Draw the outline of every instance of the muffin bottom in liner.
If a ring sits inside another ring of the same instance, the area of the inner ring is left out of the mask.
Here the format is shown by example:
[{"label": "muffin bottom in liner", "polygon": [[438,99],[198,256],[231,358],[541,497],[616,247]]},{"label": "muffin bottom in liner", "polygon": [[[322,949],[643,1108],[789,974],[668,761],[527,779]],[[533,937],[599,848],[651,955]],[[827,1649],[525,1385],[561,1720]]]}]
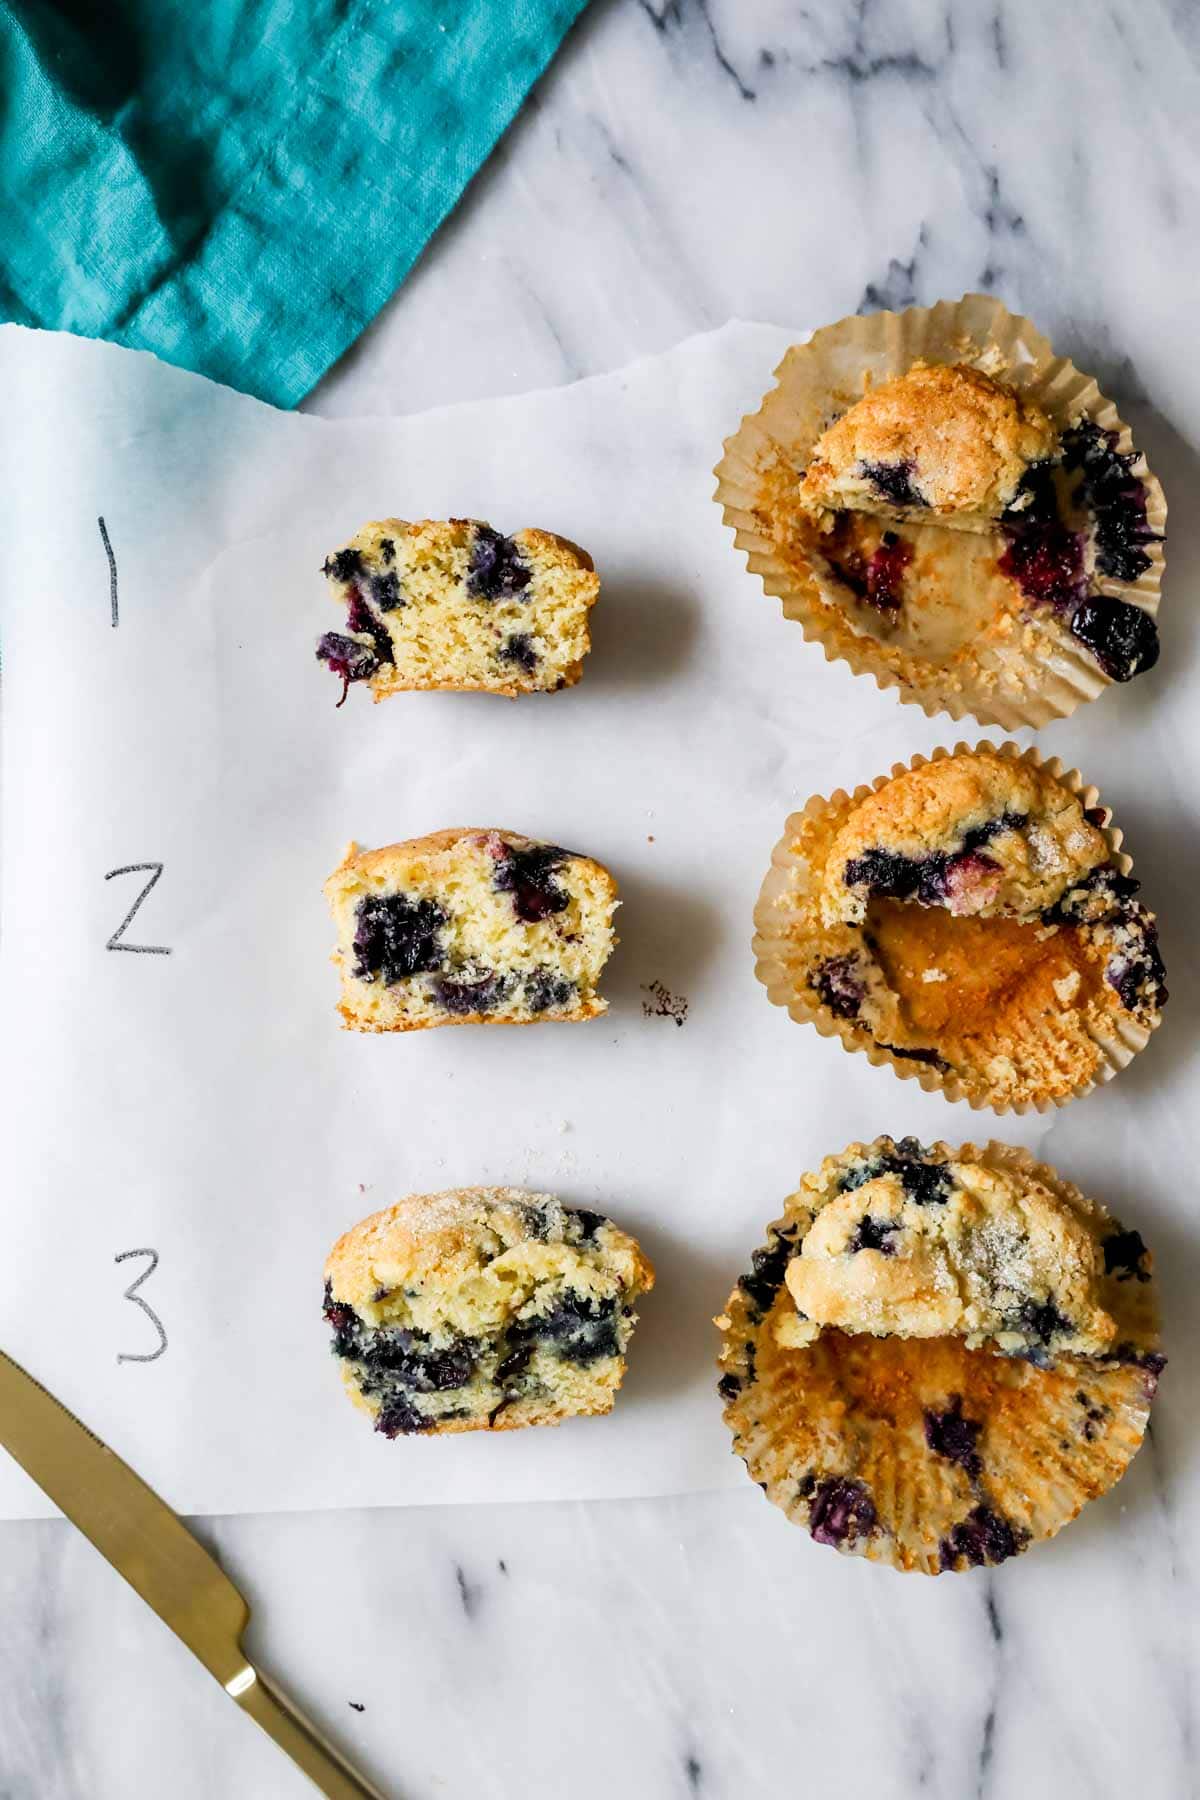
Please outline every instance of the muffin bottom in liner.
[{"label": "muffin bottom in liner", "polygon": [[[1029,1018],[1030,1049],[1043,1058],[1047,1074],[1044,1091],[1025,1091],[1030,1086],[999,1052],[992,1067],[981,1066],[969,1080],[920,1051],[898,1049],[874,1038],[858,1020],[840,1017],[817,999],[805,980],[811,934],[800,930],[797,903],[820,877],[799,854],[799,842],[826,818],[835,830],[846,813],[905,772],[957,755],[986,752],[1031,764],[1064,785],[1099,824],[1109,844],[1111,864],[1126,876],[1133,862],[1121,849],[1124,834],[1115,827],[1094,786],[1086,784],[1077,770],[1064,770],[1061,761],[1011,743],[958,744],[909,759],[848,794],[816,795],[787,820],[755,907],[755,972],[772,1002],[784,1008],[795,1021],[811,1023],[823,1037],[837,1037],[847,1051],[862,1051],[875,1066],[888,1065],[903,1079],[916,1079],[922,1088],[999,1113],[1046,1112],[1090,1091],[1125,1067],[1149,1040],[1150,1028],[1122,1009],[1106,1005],[1094,1018],[1080,1014],[1081,1042],[1068,1046],[1053,1014],[1034,1014]],[[1066,1061],[1069,1048],[1075,1052],[1074,1063]],[[972,926],[978,922],[959,920],[953,924]]]},{"label": "muffin bottom in liner", "polygon": [[[951,1337],[927,1339],[856,1335],[826,1328],[803,1349],[778,1343],[775,1326],[798,1315],[783,1281],[765,1310],[738,1288],[720,1321],[725,1336],[720,1387],[735,1450],[769,1499],[820,1543],[904,1570],[931,1574],[1002,1562],[1057,1532],[1122,1476],[1142,1442],[1164,1358],[1141,1347],[1158,1341],[1154,1283],[1122,1283],[1123,1325],[1131,1341],[1118,1349],[1129,1361],[1064,1358],[1050,1369]],[[1070,1204],[1088,1206],[1078,1190],[1016,1148],[963,1145],[955,1159],[992,1158],[1008,1168],[1026,1168]],[[796,1220],[785,1216],[771,1231],[786,1233],[795,1249]]]},{"label": "muffin bottom in liner", "polygon": [[[1036,401],[1061,429],[1083,417],[1116,434],[1120,453],[1131,451],[1131,433],[1093,379],[1059,356],[1029,320],[1012,314],[994,296],[968,295],[958,302],[853,317],[825,327],[789,351],[776,372],[777,385],[728,441],[718,469],[716,497],[762,587],[824,652],[932,715],[942,711],[1013,729],[1068,715],[1110,684],[1098,664],[1050,607],[1030,607],[999,568],[995,539],[933,523],[901,528],[922,583],[922,603],[901,612],[853,602],[833,571],[839,558],[796,500],[801,468],[828,422],[862,397],[864,377],[877,384],[903,373],[917,361],[972,363]],[[1161,486],[1142,461],[1136,476],[1145,490],[1148,568],[1133,582],[1120,582],[1094,570],[1088,588],[1156,614],[1161,586],[1166,505]],[[863,561],[882,526],[855,515],[850,560]]]}]

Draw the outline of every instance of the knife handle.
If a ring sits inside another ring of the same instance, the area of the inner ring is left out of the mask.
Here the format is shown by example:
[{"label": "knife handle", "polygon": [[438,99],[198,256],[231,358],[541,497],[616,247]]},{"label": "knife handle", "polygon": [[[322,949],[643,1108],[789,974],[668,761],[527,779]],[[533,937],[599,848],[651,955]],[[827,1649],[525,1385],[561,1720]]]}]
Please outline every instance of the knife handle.
[{"label": "knife handle", "polygon": [[256,1722],[330,1800],[388,1800],[382,1791],[360,1776],[270,1680],[247,1661],[243,1670],[224,1685],[234,1700]]}]

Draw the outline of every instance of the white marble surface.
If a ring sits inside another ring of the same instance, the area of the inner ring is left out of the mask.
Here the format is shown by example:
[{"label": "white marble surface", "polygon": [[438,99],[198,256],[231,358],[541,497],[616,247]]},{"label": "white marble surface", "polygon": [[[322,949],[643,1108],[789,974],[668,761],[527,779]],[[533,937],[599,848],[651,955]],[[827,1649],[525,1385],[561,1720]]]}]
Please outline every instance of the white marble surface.
[{"label": "white marble surface", "polygon": [[[1158,1053],[1053,1126],[1049,1154],[1140,1223],[1163,1263],[1172,1359],[1150,1443],[1121,1487],[1051,1545],[996,1572],[927,1582],[840,1559],[794,1531],[753,1492],[681,1500],[245,1518],[203,1527],[255,1604],[254,1648],[379,1780],[407,1800],[626,1796],[734,1800],[776,1789],[902,1800],[1103,1800],[1132,1792],[1159,1800],[1197,1794],[1198,1674],[1196,1226],[1189,1109]],[[1200,383],[1190,314],[1200,266],[1199,13],[1183,0],[1051,8],[1042,0],[1006,0],[994,7],[832,0],[801,6],[599,0],[488,171],[379,323],[309,404],[329,414],[404,410],[596,373],[735,315],[808,325],[870,303],[905,304],[991,284],[1115,388],[1147,444],[1173,504],[1165,673],[1105,706],[1113,737],[1100,778],[1135,840],[1140,870],[1161,912],[1175,998],[1167,1030],[1182,1045],[1199,1017],[1188,927],[1195,894],[1190,778],[1150,791],[1139,766],[1138,744],[1162,748],[1152,698],[1196,677],[1188,575],[1200,577],[1198,527],[1188,511],[1200,444]],[[5,1800],[297,1800],[306,1787],[69,1527],[41,1522],[0,1529],[0,1795]],[[1070,724],[1052,746],[1072,753]]]}]

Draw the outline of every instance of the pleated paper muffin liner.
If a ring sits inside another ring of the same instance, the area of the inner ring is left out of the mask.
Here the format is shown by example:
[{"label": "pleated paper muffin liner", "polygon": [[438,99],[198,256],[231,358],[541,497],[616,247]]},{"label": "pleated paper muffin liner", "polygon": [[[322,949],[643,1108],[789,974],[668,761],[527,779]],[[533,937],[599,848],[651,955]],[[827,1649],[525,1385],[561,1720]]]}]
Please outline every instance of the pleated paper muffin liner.
[{"label": "pleated paper muffin liner", "polygon": [[[796,1311],[783,1281],[768,1310],[762,1314],[739,1286],[723,1316],[722,1391],[734,1449],[769,1499],[821,1543],[902,1570],[929,1574],[1000,1562],[1053,1535],[1122,1476],[1142,1442],[1163,1359],[1159,1353],[1155,1283],[1113,1281],[1125,1360],[1065,1359],[1051,1370],[955,1339],[854,1336],[828,1327],[805,1349],[778,1345],[774,1325]],[[1029,1175],[1093,1218],[1104,1211],[1022,1149],[992,1143],[985,1147],[933,1145],[935,1153]],[[797,1231],[797,1218],[786,1214],[771,1230]],[[851,1147],[868,1156],[878,1143]]]},{"label": "pleated paper muffin liner", "polygon": [[[1060,430],[1084,417],[1117,434],[1120,453],[1133,449],[1131,433],[1095,380],[1055,353],[1045,335],[990,296],[968,295],[958,302],[849,318],[824,328],[788,351],[776,372],[776,386],[726,443],[715,493],[750,569],[830,661],[838,659],[933,716],[941,712],[1011,729],[1067,716],[1111,682],[1048,608],[1025,610],[1014,585],[996,572],[995,539],[934,524],[904,524],[905,539],[932,552],[945,602],[909,619],[909,629],[951,633],[939,657],[887,639],[869,607],[848,610],[845,590],[805,554],[805,543],[776,531],[787,513],[802,540],[811,526],[794,502],[799,475],[823,429],[862,396],[865,376],[875,385],[907,371],[914,362],[971,363],[1037,402]],[[1157,613],[1164,562],[1162,541],[1143,545],[1151,564],[1134,583],[1093,574],[1088,587]],[[1137,476],[1144,483],[1149,529],[1161,540],[1167,518],[1162,487],[1142,461]],[[957,654],[947,654],[954,634],[946,620],[961,627]]]},{"label": "pleated paper muffin liner", "polygon": [[[1089,1076],[1057,1091],[1014,1100],[1006,1097],[999,1079],[969,1085],[953,1071],[916,1058],[919,1053],[900,1055],[876,1041],[856,1021],[839,1018],[814,995],[804,980],[811,935],[800,936],[801,921],[795,900],[821,878],[798,853],[801,831],[812,821],[848,811],[907,771],[963,753],[989,752],[1027,763],[1062,783],[1100,826],[1109,846],[1110,860],[1123,876],[1131,873],[1132,859],[1120,849],[1124,833],[1114,826],[1095,786],[1085,783],[1078,771],[1011,742],[969,744],[959,741],[951,750],[941,746],[928,756],[917,754],[849,794],[841,789],[829,796],[813,796],[800,811],[790,816],[775,849],[754,910],[755,972],[773,1004],[783,1007],[795,1021],[812,1024],[823,1037],[838,1039],[846,1051],[865,1054],[874,1066],[890,1066],[902,1080],[916,1080],[925,1091],[943,1093],[948,1100],[965,1099],[974,1110],[989,1108],[997,1114],[1043,1112],[1063,1106],[1111,1079],[1144,1048],[1161,1015],[1144,1025],[1122,1008],[1106,1009],[1099,1021],[1079,1015],[1097,1054]],[[1050,1026],[1043,1026],[1047,1048],[1054,1040]]]}]

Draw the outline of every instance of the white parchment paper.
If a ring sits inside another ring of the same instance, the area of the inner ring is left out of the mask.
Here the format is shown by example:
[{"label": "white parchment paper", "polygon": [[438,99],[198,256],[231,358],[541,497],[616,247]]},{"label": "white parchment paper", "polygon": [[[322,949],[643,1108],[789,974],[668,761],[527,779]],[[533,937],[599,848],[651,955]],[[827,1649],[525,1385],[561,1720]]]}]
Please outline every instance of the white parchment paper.
[{"label": "white parchment paper", "polygon": [[[943,739],[986,734],[931,722],[810,648],[746,572],[710,496],[721,441],[766,387],[789,334],[737,325],[623,372],[555,391],[361,425],[283,414],[132,352],[9,326],[0,331],[4,396],[2,1041],[8,1115],[1,1145],[0,1341],[178,1508],[191,1511],[651,1494],[744,1482],[718,1414],[711,1317],[799,1175],[825,1152],[880,1131],[1042,1143],[1046,1125],[974,1115],[843,1052],[769,1006],[751,971],[751,906],[786,815],[815,791],[853,784]],[[403,1193],[484,1182],[525,1184],[609,1212],[640,1235],[659,1269],[615,1414],[549,1431],[387,1443],[345,1401],[320,1314],[323,1258],[340,1231]],[[322,882],[351,836],[371,846],[452,824],[511,827],[592,853],[613,868],[624,894],[606,1018],[583,1026],[468,1027],[387,1038],[340,1031]],[[323,557],[370,517],[485,516],[504,529],[544,524],[588,546],[603,577],[593,651],[580,687],[552,698],[404,695],[375,708],[361,689],[336,711],[337,683],[313,658],[316,634],[337,622],[318,571]],[[52,1510],[0,1455],[0,1516]],[[138,863],[163,869],[121,940],[170,952],[134,955],[105,948],[147,880]],[[654,1012],[652,983],[687,1002],[684,1023]],[[118,624],[113,626],[102,516],[116,561]],[[1124,695],[1092,711],[1113,727]]]}]

